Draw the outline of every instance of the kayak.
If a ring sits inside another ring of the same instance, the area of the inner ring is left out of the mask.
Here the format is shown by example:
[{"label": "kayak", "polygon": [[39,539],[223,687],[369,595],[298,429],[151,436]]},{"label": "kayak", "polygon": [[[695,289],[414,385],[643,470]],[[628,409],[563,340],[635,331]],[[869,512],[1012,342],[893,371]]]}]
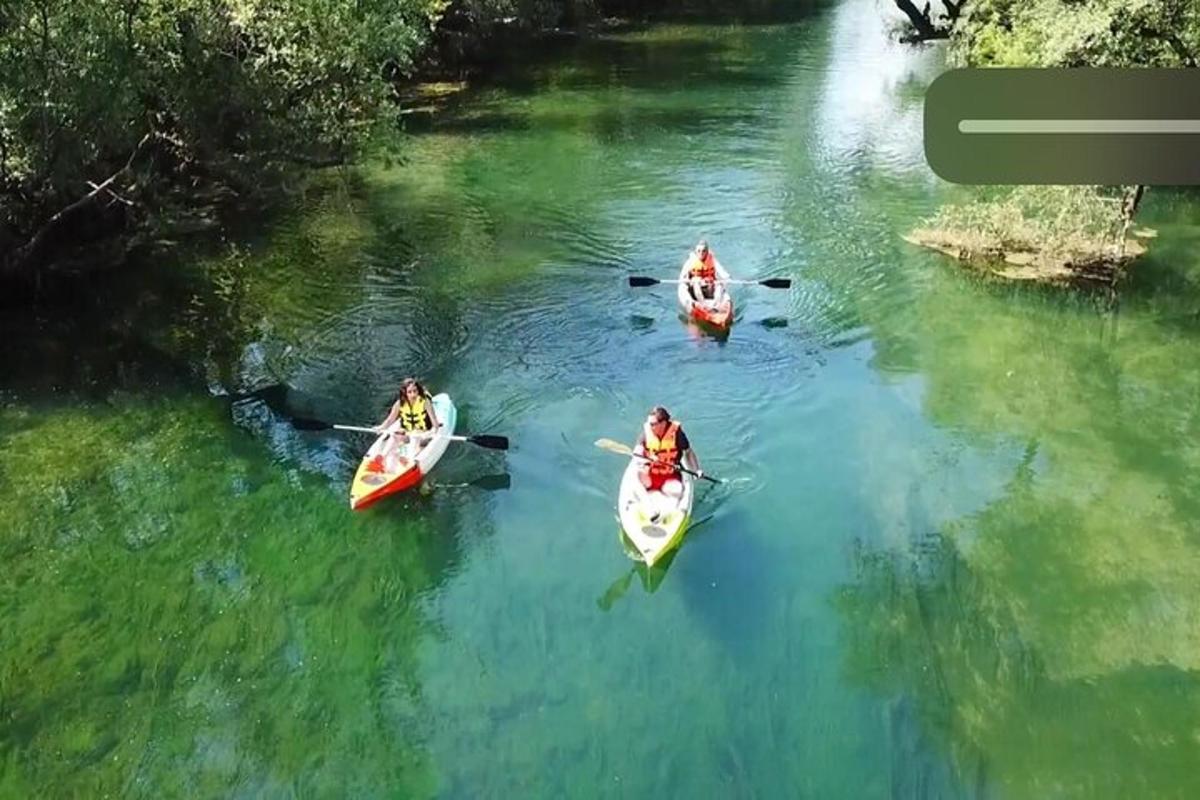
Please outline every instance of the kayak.
[{"label": "kayak", "polygon": [[[456,424],[457,411],[449,396],[443,393],[433,396],[432,401],[436,416],[441,424],[432,435],[428,442],[413,458],[411,454],[412,442],[401,446],[395,456],[385,458],[384,454],[392,435],[387,431],[379,436],[364,456],[353,479],[350,492],[350,508],[361,511],[386,496],[409,489],[421,482],[422,478],[429,473],[445,453]],[[399,423],[388,430],[396,430]]]},{"label": "kayak", "polygon": [[641,560],[648,566],[653,566],[680,541],[689,523],[694,497],[694,477],[686,473],[680,474],[683,485],[682,496],[677,500],[660,492],[646,492],[639,478],[640,468],[645,462],[640,459],[631,459],[622,479],[619,491],[618,510],[623,535],[632,544]]},{"label": "kayak", "polygon": [[688,282],[688,271],[686,263],[681,271],[677,291],[678,300],[683,313],[690,319],[720,330],[727,330],[732,324],[734,311],[732,297],[727,286],[721,303],[714,307],[711,303],[696,301],[691,292]]}]

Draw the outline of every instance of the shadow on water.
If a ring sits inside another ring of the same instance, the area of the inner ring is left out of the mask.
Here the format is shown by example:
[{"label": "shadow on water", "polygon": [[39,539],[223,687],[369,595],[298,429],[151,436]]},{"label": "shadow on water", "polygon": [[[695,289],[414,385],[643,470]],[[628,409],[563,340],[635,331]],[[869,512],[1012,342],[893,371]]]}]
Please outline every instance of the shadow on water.
[{"label": "shadow on water", "polygon": [[628,140],[656,136],[669,129],[673,133],[697,135],[706,134],[733,126],[750,127],[760,119],[759,113],[709,109],[702,112],[689,108],[674,109],[641,107],[627,107],[620,109],[585,109],[577,112],[539,113],[535,115],[509,111],[478,112],[449,117],[434,124],[433,129],[439,133],[469,134],[502,133],[533,130],[544,131],[577,132],[584,128],[602,140],[623,139]]},{"label": "shadow on water", "polygon": [[654,594],[664,583],[668,573],[680,552],[694,536],[704,528],[714,517],[710,514],[691,523],[680,543],[665,554],[653,567],[649,567],[639,559],[636,550],[624,535],[617,533],[625,553],[632,563],[628,570],[615,580],[597,601],[597,605],[606,612],[628,592],[636,576],[645,594]]},{"label": "shadow on water", "polygon": [[738,536],[739,520],[748,520],[737,512],[730,514],[708,515],[690,526],[682,542],[653,567],[635,561],[613,581],[596,601],[599,608],[607,612],[625,596],[635,583],[649,596],[668,584],[678,591],[698,624],[731,652],[750,657],[762,637],[762,628],[771,606],[772,588],[762,569],[769,556],[753,536]]},{"label": "shadow on water", "polygon": [[[770,62],[726,24],[718,27],[672,27],[670,38],[642,35],[642,31],[654,32],[653,28],[635,29],[627,33],[575,40],[564,40],[535,54],[524,53],[525,58],[516,66],[499,65],[475,80],[480,87],[503,87],[506,92],[519,97],[544,91],[547,74],[553,74],[554,86],[571,90],[618,83],[633,88],[675,88],[682,82],[702,77],[706,85],[726,85],[735,90],[779,83],[783,78]],[[564,51],[571,56],[571,71],[559,71]],[[757,71],[743,68],[755,62],[760,65]],[[761,36],[753,44],[762,47]],[[778,20],[785,24],[791,20]]]},{"label": "shadow on water", "polygon": [[186,288],[174,279],[148,278],[149,267],[138,266],[106,279],[76,279],[70,292],[54,299],[54,305],[0,309],[0,335],[5,340],[0,352],[0,388],[27,396],[69,391],[98,400],[114,389],[135,391],[144,387],[172,388],[196,382],[196,372],[189,360],[169,351],[168,337],[153,335],[165,331],[171,317],[186,298]]},{"label": "shadow on water", "polygon": [[652,329],[656,326],[657,320],[655,317],[634,314],[629,317],[631,330],[640,331],[647,331]]},{"label": "shadow on water", "polygon": [[762,644],[764,627],[773,603],[772,573],[763,569],[763,565],[770,563],[770,554],[752,532],[751,516],[736,506],[729,511],[714,517],[683,555],[673,573],[673,580],[697,624],[738,657],[753,658],[755,649]]}]

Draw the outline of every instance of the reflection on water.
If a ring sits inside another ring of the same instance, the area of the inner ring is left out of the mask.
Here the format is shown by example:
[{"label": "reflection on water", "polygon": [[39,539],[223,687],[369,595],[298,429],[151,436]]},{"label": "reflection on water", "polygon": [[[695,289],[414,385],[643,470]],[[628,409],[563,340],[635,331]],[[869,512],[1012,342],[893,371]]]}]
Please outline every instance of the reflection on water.
[{"label": "reflection on water", "polygon": [[831,39],[836,43],[822,72],[815,109],[807,109],[815,135],[807,155],[819,163],[821,169],[843,173],[852,184],[883,175],[900,175],[928,186],[936,180],[925,166],[922,136],[913,134],[922,130],[924,88],[942,68],[942,53],[936,48],[917,49],[899,43],[895,35],[888,36],[896,20],[872,0],[847,0],[831,12]]}]

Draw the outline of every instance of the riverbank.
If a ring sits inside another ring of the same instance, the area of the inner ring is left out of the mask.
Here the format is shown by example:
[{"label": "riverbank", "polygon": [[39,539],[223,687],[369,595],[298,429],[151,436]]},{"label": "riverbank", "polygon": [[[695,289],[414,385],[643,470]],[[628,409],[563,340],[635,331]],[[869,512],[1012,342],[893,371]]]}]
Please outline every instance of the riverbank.
[{"label": "riverbank", "polygon": [[[40,38],[23,29],[11,43],[13,68],[0,80],[0,280],[18,300],[42,295],[53,282],[86,272],[111,270],[136,257],[158,258],[179,239],[206,231],[220,237],[224,218],[244,215],[248,207],[274,206],[307,169],[341,165],[357,160],[400,118],[432,112],[447,83],[526,59],[534,49],[548,56],[568,42],[628,28],[636,20],[669,17],[736,20],[792,17],[810,11],[813,2],[754,2],[748,9],[729,3],[662,2],[650,7],[598,0],[543,3],[514,16],[495,3],[438,3],[404,0],[401,8],[367,4],[346,15],[330,15],[301,3],[278,19],[266,7],[250,14],[226,13],[219,4],[193,19],[189,10],[166,7],[153,18],[134,8],[124,28],[114,28],[100,7],[84,2],[79,15],[46,14]],[[84,82],[64,71],[67,63],[89,64]],[[109,99],[102,108],[93,108],[97,96]],[[94,16],[95,25],[74,29]],[[154,83],[153,93],[137,88]]]}]

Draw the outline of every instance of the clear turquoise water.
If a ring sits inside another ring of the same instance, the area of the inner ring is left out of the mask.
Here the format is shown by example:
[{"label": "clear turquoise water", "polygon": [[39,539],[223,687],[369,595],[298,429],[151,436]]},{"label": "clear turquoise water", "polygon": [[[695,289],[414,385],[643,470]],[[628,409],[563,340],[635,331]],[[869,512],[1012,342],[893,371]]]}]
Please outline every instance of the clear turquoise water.
[{"label": "clear turquoise water", "polygon": [[[1190,797],[1199,791],[1200,543],[1197,205],[1181,195],[1152,191],[1145,221],[1160,232],[1113,315],[1085,296],[986,284],[898,238],[940,203],[961,195],[929,174],[920,151],[921,90],[940,67],[937,53],[889,46],[872,2],[849,0],[796,25],[771,27],[658,27],[581,44],[473,90],[396,142],[403,160],[327,177],[283,217],[251,222],[239,244],[177,264],[156,264],[86,294],[66,312],[6,313],[0,419],[0,793],[6,796],[555,797]],[[415,371],[457,400],[463,429],[511,436],[511,452],[452,449],[427,490],[351,515],[345,497],[363,438],[292,430],[280,412],[358,423],[378,418],[399,377]],[[683,419],[707,470],[732,483],[700,494],[696,525],[665,569],[639,570],[619,545],[614,504],[623,461],[591,447],[597,437],[632,439],[645,409],[661,402]],[[792,291],[740,290],[735,330],[722,342],[693,332],[676,317],[671,291],[626,288],[627,273],[669,276],[701,234],[740,277],[792,276]],[[234,404],[219,394],[283,382],[288,393]],[[507,472],[512,489],[490,493],[464,483]]]}]

